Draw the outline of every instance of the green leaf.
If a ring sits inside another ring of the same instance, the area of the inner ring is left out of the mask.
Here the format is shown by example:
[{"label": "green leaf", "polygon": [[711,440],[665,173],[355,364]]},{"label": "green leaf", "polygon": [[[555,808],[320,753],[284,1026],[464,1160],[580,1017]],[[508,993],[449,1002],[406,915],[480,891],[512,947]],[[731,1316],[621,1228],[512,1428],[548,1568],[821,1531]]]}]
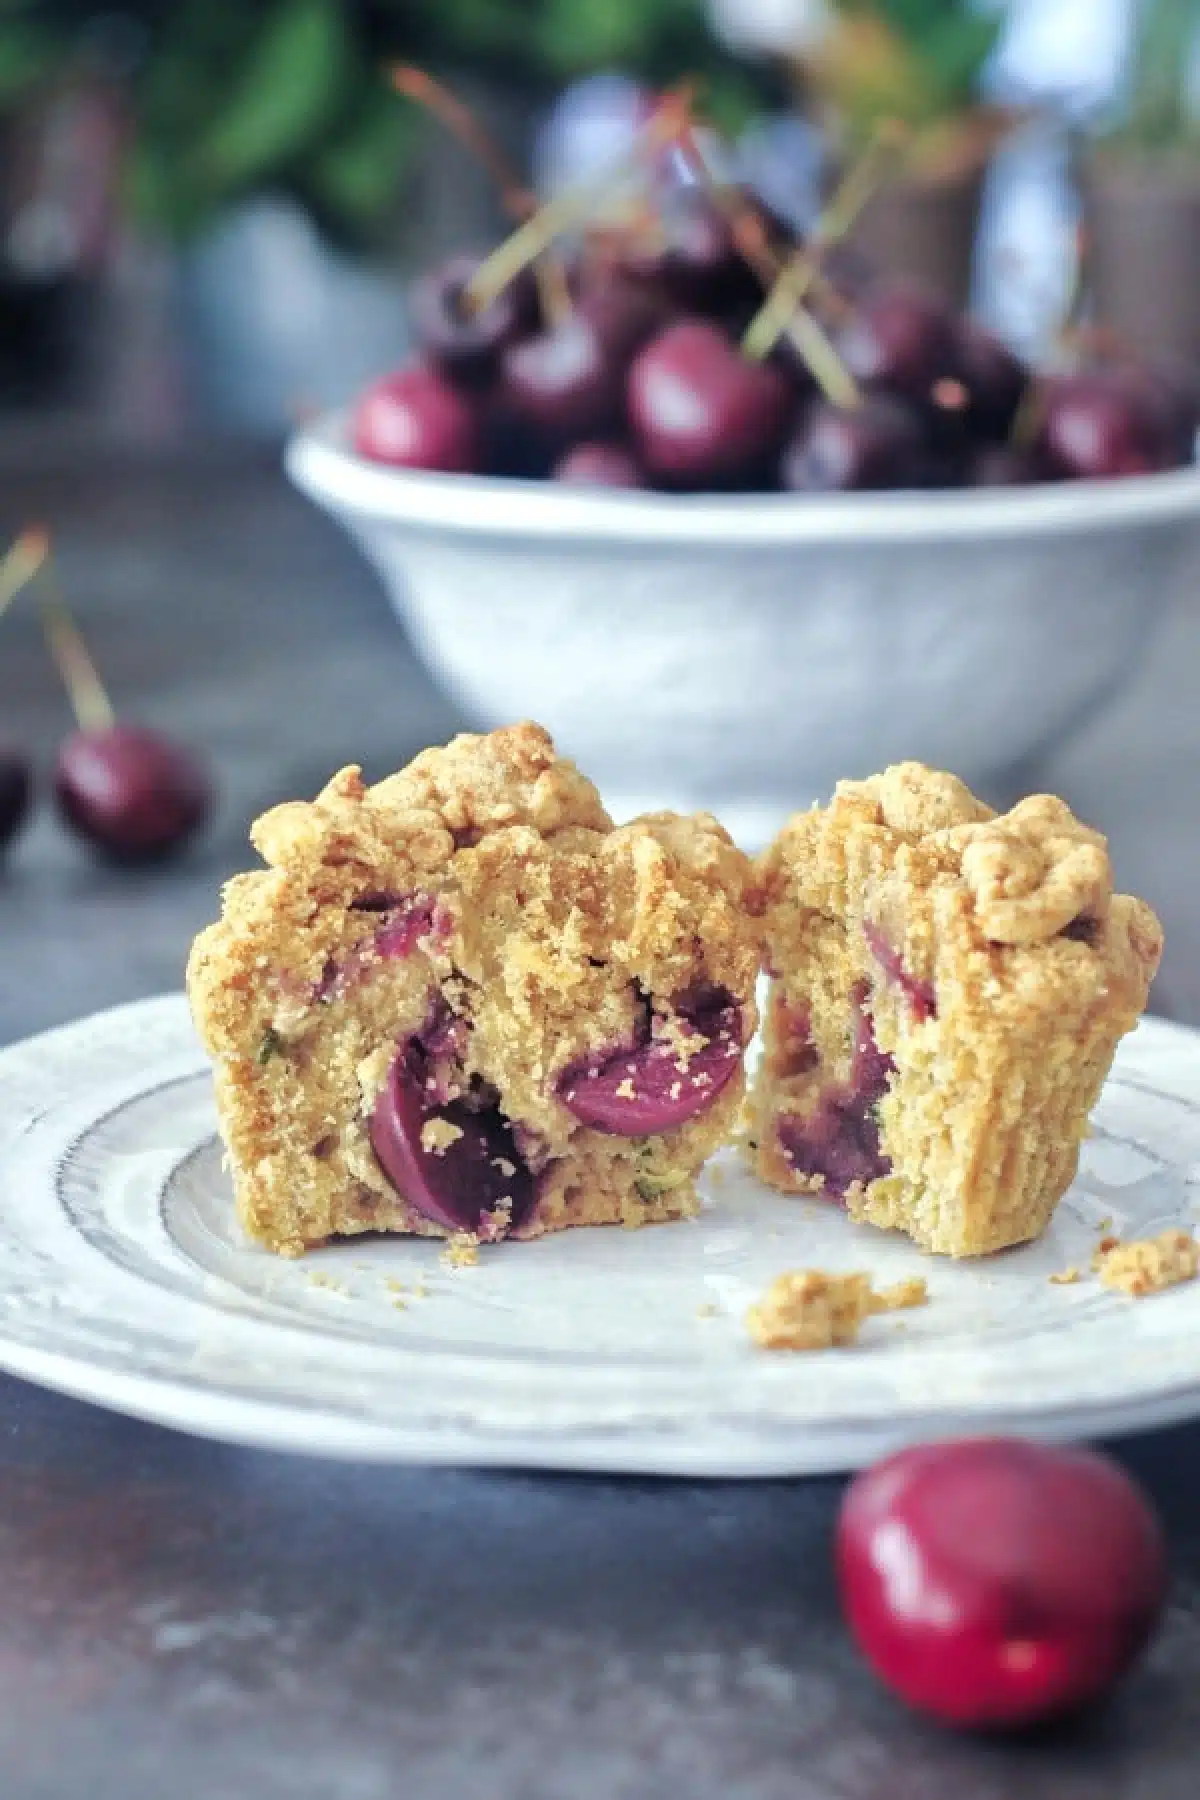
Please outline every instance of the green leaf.
[{"label": "green leaf", "polygon": [[1129,136],[1147,149],[1169,149],[1187,142],[1196,126],[1192,79],[1197,49],[1200,44],[1200,0],[1146,0],[1139,12],[1129,110]]},{"label": "green leaf", "polygon": [[214,187],[234,191],[271,177],[288,161],[302,154],[340,113],[353,84],[356,58],[345,15],[337,0],[287,0],[271,8],[218,115],[195,149],[195,166]]},{"label": "green leaf", "polygon": [[46,26],[27,19],[13,19],[0,25],[0,105],[7,105],[18,99],[51,69],[55,60],[57,45],[53,32]]},{"label": "green leaf", "polygon": [[335,232],[364,244],[376,236],[395,205],[407,162],[421,129],[421,121],[389,91],[376,86],[361,105],[355,107],[344,128],[316,151],[300,172],[301,184],[316,210]]},{"label": "green leaf", "polygon": [[563,0],[544,6],[534,40],[542,58],[551,69],[567,77],[583,69],[616,65],[632,67],[642,64],[655,35],[656,13],[665,9],[648,7],[639,0],[594,0],[584,8]]},{"label": "green leaf", "polygon": [[980,75],[998,40],[1000,21],[974,13],[943,21],[927,40],[923,50],[932,89],[940,98],[945,110],[968,106],[977,96]]},{"label": "green leaf", "polygon": [[701,90],[701,107],[705,116],[727,139],[736,140],[764,109],[762,93],[743,72],[731,65],[728,69],[717,70],[705,80]]}]

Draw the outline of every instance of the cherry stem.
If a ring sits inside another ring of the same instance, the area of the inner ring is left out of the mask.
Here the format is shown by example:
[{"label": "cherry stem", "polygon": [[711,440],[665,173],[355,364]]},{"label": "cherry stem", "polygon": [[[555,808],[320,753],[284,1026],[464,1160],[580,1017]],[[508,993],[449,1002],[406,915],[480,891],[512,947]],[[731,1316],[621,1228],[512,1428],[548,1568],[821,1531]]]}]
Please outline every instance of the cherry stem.
[{"label": "cherry stem", "polygon": [[553,330],[572,317],[574,306],[565,268],[559,257],[545,254],[534,263],[534,273],[537,282],[540,306],[546,324]]},{"label": "cherry stem", "polygon": [[[505,210],[518,225],[529,219],[536,211],[537,201],[503,151],[472,110],[437,79],[419,68],[400,64],[389,71],[394,90],[424,108],[450,131],[484,167],[499,190]],[[564,271],[557,261],[547,256],[536,263],[535,270],[542,313],[547,325],[552,328],[569,317],[573,308]]]},{"label": "cherry stem", "polygon": [[645,155],[669,144],[678,134],[680,117],[685,116],[692,88],[687,84],[664,95],[655,112],[627,152],[598,177],[563,190],[520,226],[480,267],[466,289],[464,298],[478,313],[490,306],[517,276],[547,250],[556,238],[597,211],[615,184],[638,165]]},{"label": "cherry stem", "polygon": [[1032,447],[1040,430],[1044,416],[1045,395],[1039,380],[1031,382],[1019,403],[1010,428],[1009,444],[1016,449],[1028,449]]},{"label": "cherry stem", "polygon": [[1071,284],[1067,296],[1059,333],[1060,341],[1067,343],[1083,324],[1090,286],[1091,254],[1090,235],[1082,223],[1074,234],[1074,259],[1071,274]]},{"label": "cherry stem", "polygon": [[46,640],[61,677],[79,728],[85,731],[101,731],[113,726],[116,718],[115,711],[89,651],[62,598],[51,566],[47,560],[42,581],[51,589],[41,597],[39,611]]},{"label": "cherry stem", "polygon": [[[768,292],[782,281],[782,266],[772,250],[761,217],[737,190],[725,187],[714,179],[697,144],[691,120],[686,117],[680,127],[678,143],[690,166],[710,194],[713,202],[731,223],[735,247]],[[789,336],[826,398],[833,404],[850,410],[862,405],[862,393],[821,324],[803,305],[801,295],[762,356],[769,354],[780,334]],[[743,344],[744,353],[755,357],[746,340]]]},{"label": "cherry stem", "polygon": [[30,527],[20,534],[0,563],[0,618],[43,566],[49,551],[49,537],[42,527]]},{"label": "cherry stem", "polygon": [[902,126],[892,123],[879,126],[862,154],[846,174],[807,245],[801,247],[783,268],[761,311],[751,323],[742,342],[746,354],[757,359],[765,359],[818,278],[825,250],[845,237],[878,187],[880,161],[885,153],[904,141],[906,134]]},{"label": "cherry stem", "polygon": [[471,109],[442,83],[421,69],[408,65],[397,65],[390,70],[391,84],[398,93],[422,106],[442,123],[480,162],[496,184],[506,210],[517,221],[525,221],[535,209],[536,202],[507,156]]}]

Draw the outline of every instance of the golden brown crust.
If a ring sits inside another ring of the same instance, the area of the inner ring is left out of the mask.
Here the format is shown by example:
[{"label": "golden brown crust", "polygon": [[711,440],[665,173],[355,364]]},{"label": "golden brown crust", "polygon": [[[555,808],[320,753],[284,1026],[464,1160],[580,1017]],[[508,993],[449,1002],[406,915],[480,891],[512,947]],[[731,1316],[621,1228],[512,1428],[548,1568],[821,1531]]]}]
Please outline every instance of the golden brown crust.
[{"label": "golden brown crust", "polygon": [[754,905],[763,922],[768,968],[776,975],[766,1027],[766,1055],[753,1106],[759,1171],[780,1188],[820,1190],[821,1180],[798,1174],[779,1133],[782,1119],[808,1120],[831,1084],[851,1081],[861,996],[879,1049],[897,1068],[874,1112],[890,1173],[852,1185],[844,1197],[853,1217],[906,1231],[928,1249],[959,1255],[979,1254],[1038,1235],[1074,1174],[1081,1137],[1120,1037],[1137,1023],[1161,955],[1162,929],[1144,902],[1113,893],[1106,843],[1052,796],[1033,797],[999,819],[953,777],[906,763],[866,782],[840,784],[831,806],[795,816],[755,867]]},{"label": "golden brown crust", "polygon": [[[314,802],[277,806],[255,825],[252,837],[269,867],[227,885],[222,919],[196,940],[187,978],[196,1022],[216,1065],[218,1103],[244,1221],[254,1237],[291,1254],[337,1233],[382,1229],[442,1234],[395,1192],[371,1152],[366,1123],[399,1041],[424,1029],[435,1003],[462,1025],[461,1080],[498,1092],[503,1113],[528,1136],[541,1173],[537,1214],[521,1235],[604,1219],[632,1224],[682,1215],[695,1207],[694,1177],[707,1153],[731,1135],[742,1086],[736,1079],[708,1111],[659,1139],[620,1139],[582,1128],[555,1092],[565,1068],[632,1039],[644,995],[666,1018],[674,996],[707,986],[727,990],[741,1004],[746,1035],[753,1029],[757,936],[743,905],[750,867],[715,821],[658,816],[615,830],[594,789],[536,725],[523,725],[422,753],[409,768],[371,788],[354,768],[336,775]],[[380,954],[380,925],[409,910],[415,922],[402,956]]]}]

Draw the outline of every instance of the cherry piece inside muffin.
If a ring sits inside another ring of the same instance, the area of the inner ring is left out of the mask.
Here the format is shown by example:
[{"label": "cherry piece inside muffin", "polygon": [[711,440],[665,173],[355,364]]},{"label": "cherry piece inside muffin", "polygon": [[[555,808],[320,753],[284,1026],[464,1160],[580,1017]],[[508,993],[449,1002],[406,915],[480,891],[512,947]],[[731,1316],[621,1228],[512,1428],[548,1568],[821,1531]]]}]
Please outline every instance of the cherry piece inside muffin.
[{"label": "cherry piece inside muffin", "polygon": [[1144,902],[1114,893],[1106,843],[1052,796],[1036,796],[999,818],[952,776],[906,763],[866,782],[842,782],[830,807],[795,816],[757,865],[755,893],[771,976],[763,1060],[751,1101],[756,1164],[761,1177],[784,1191],[819,1193],[863,1221],[904,1231],[930,1251],[962,1256],[991,1252],[1038,1236],[1073,1177],[1088,1119],[1121,1038],[1142,1014],[1163,947],[1158,922]]},{"label": "cherry piece inside muffin", "polygon": [[742,1054],[756,1022],[757,927],[744,902],[750,867],[713,819],[655,815],[615,829],[594,789],[537,726],[524,725],[425,752],[401,773],[369,789],[354,768],[340,773],[314,802],[282,805],[257,822],[252,837],[268,867],[229,884],[222,919],[196,941],[188,975],[194,1015],[215,1064],[218,1109],[243,1221],[251,1236],[284,1255],[366,1230],[521,1239],[579,1224],[659,1222],[695,1211],[695,1177],[708,1154],[732,1137],[743,1091]]}]

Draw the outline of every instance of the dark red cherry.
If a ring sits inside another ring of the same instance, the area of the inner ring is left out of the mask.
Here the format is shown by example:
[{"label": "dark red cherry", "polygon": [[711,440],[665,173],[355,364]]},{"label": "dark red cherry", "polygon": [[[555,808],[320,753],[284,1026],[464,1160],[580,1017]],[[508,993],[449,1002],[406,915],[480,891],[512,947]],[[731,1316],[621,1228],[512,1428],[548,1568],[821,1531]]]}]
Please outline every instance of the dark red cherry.
[{"label": "dark red cherry", "polygon": [[[439,1084],[422,1045],[415,1038],[400,1047],[370,1119],[369,1134],[374,1153],[393,1187],[422,1217],[452,1232],[478,1232],[487,1226],[486,1213],[507,1221],[508,1228],[518,1228],[529,1218],[535,1199],[533,1176],[517,1149],[511,1125],[496,1107],[477,1110],[461,1099],[438,1104]],[[459,1134],[445,1144],[427,1128],[439,1121]]]},{"label": "dark red cherry", "polygon": [[971,320],[960,324],[958,346],[958,380],[965,391],[964,425],[971,436],[988,442],[1005,443],[1009,438],[1019,408],[1029,386],[1030,374],[1023,362],[995,335]]},{"label": "dark red cherry", "polygon": [[1120,369],[1099,369],[1048,379],[1043,386],[1040,427],[1036,446],[1051,471],[1069,480],[1144,475],[1177,466],[1179,459],[1178,434],[1151,393]]},{"label": "dark red cherry", "polygon": [[208,819],[214,796],[206,770],[192,753],[151,729],[118,723],[105,728],[76,730],[61,746],[56,765],[55,792],[61,815],[80,836],[114,860],[131,862],[161,859],[184,845]]},{"label": "dark red cherry", "polygon": [[473,256],[459,256],[418,278],[411,288],[409,304],[411,322],[418,349],[456,384],[473,387],[486,384],[494,375],[502,349],[536,329],[540,317],[537,283],[529,269],[521,272],[490,306],[476,313],[467,302],[467,290],[483,259]]},{"label": "dark red cherry", "polygon": [[865,296],[876,283],[876,272],[870,259],[853,241],[844,239],[827,246],[821,255],[821,273],[824,285],[843,302],[854,302]]},{"label": "dark red cherry", "polygon": [[517,418],[533,428],[547,441],[562,447],[584,438],[602,437],[619,428],[623,418],[625,377],[631,360],[644,341],[660,327],[664,316],[661,302],[627,284],[607,288],[598,284],[588,287],[567,319],[518,343],[506,352],[502,361],[504,399]]},{"label": "dark red cherry", "polygon": [[813,1112],[802,1116],[785,1112],[778,1124],[778,1138],[782,1152],[797,1174],[809,1179],[822,1178],[824,1196],[841,1203],[852,1186],[885,1178],[891,1171],[891,1162],[882,1150],[879,1104],[886,1094],[895,1068],[892,1058],[878,1047],[873,1021],[863,1002],[857,1015],[851,1073],[847,1082],[826,1088]]},{"label": "dark red cherry", "polygon": [[883,389],[903,396],[920,405],[932,404],[934,387],[939,381],[956,378],[958,370],[958,336],[953,316],[940,302],[908,286],[890,285],[873,289],[859,300],[837,337],[837,348],[848,370],[863,387]]},{"label": "dark red cherry", "polygon": [[1049,477],[1043,461],[1032,447],[993,443],[984,445],[970,460],[967,472],[967,484],[978,487],[993,488],[1023,486],[1045,482]]},{"label": "dark red cherry", "polygon": [[0,854],[15,839],[27,821],[32,806],[33,786],[32,772],[28,759],[12,746],[0,745]]},{"label": "dark red cherry", "polygon": [[553,479],[565,484],[630,489],[642,488],[646,485],[643,472],[631,451],[619,445],[593,442],[586,442],[578,445],[563,458],[554,470]]},{"label": "dark red cherry", "polygon": [[667,327],[676,317],[675,311],[667,298],[652,285],[629,280],[617,268],[606,273],[601,269],[593,269],[580,278],[577,307],[590,320],[600,338],[614,355],[627,361],[645,344]]},{"label": "dark red cherry", "polygon": [[727,994],[720,994],[695,1011],[676,1013],[671,1030],[663,1031],[661,1021],[647,1043],[566,1072],[558,1089],[565,1106],[585,1125],[613,1136],[636,1137],[672,1131],[711,1107],[743,1063],[742,1011]]},{"label": "dark red cherry", "polygon": [[[627,270],[637,278],[658,285],[678,308],[693,314],[724,316],[761,305],[765,292],[737,247],[733,226],[702,188],[670,185],[653,225],[644,238],[634,238],[622,257]],[[773,221],[763,221],[769,234]]]},{"label": "dark red cherry", "polygon": [[868,948],[888,979],[902,992],[916,1021],[920,1024],[936,1017],[938,1010],[936,990],[932,982],[914,975],[905,963],[901,953],[878,926],[868,923],[864,929]]},{"label": "dark red cherry", "polygon": [[811,493],[909,488],[925,486],[929,476],[929,447],[923,419],[915,408],[893,395],[868,393],[860,406],[845,408],[820,400],[808,412],[785,454],[782,466],[782,485],[790,491]]},{"label": "dark red cherry", "polygon": [[511,479],[532,480],[548,479],[552,472],[555,458],[561,451],[561,446],[549,441],[511,404],[500,384],[487,397],[482,412],[482,451],[480,473]]},{"label": "dark red cherry", "polygon": [[794,390],[785,372],[775,362],[759,363],[744,357],[714,324],[693,319],[670,327],[642,351],[629,374],[628,405],[637,448],[649,473],[663,484],[687,489],[727,488],[764,482],[775,463],[794,411]]},{"label": "dark red cherry", "polygon": [[1135,393],[1140,394],[1159,419],[1167,439],[1173,445],[1178,463],[1184,465],[1191,463],[1196,455],[1197,432],[1200,427],[1200,376],[1190,367],[1164,362],[1122,364],[1113,372]]},{"label": "dark red cherry", "polygon": [[844,1497],[837,1532],[837,1568],[843,1606],[856,1643],[878,1676],[909,1705],[950,1725],[981,1729],[1021,1728],[1073,1712],[1104,1694],[1142,1652],[1161,1615],[1168,1583],[1162,1530],[1146,1497],[1117,1463],[1089,1451],[994,1437],[928,1444],[901,1451],[855,1479]]},{"label": "dark red cherry", "polygon": [[577,310],[569,319],[514,346],[503,358],[504,393],[517,419],[531,425],[550,440],[564,444],[583,436],[599,435],[619,425],[621,412],[621,367],[590,320]]},{"label": "dark red cherry", "polygon": [[477,406],[442,375],[424,364],[417,364],[375,382],[360,399],[353,422],[353,445],[360,455],[391,466],[452,474],[476,473],[482,462],[482,423]]}]

